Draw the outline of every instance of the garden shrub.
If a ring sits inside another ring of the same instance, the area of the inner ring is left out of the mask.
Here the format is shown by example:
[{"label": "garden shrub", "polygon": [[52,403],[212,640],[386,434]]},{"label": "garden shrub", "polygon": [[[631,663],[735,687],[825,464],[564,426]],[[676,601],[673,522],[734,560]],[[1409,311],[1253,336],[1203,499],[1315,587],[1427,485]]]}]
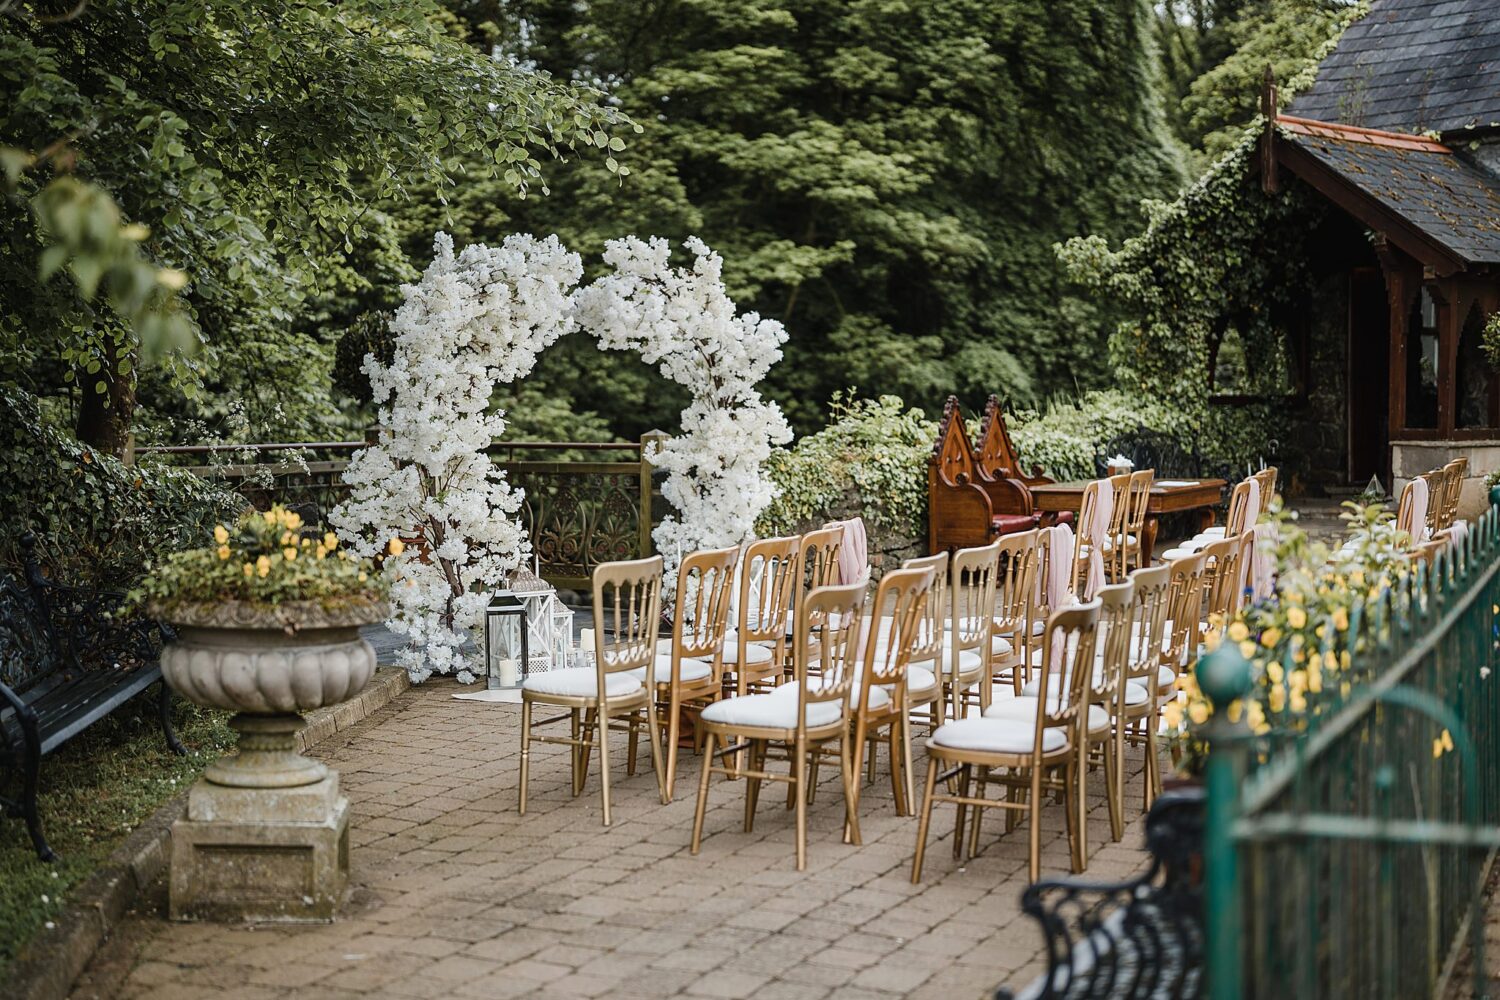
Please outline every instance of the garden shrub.
[{"label": "garden shrub", "polygon": [[60,581],[119,589],[139,578],[148,562],[166,552],[201,544],[216,522],[231,520],[245,505],[245,499],[186,471],[151,465],[130,466],[85,446],[42,418],[39,400],[15,386],[0,386],[0,502],[9,515],[0,522],[0,564],[15,568],[21,563],[20,540],[29,531],[37,537],[37,556],[47,574]]},{"label": "garden shrub", "polygon": [[756,527],[762,536],[797,533],[831,519],[859,514],[864,517],[875,550],[905,548],[926,537],[926,464],[937,434],[937,425],[916,408],[906,408],[900,397],[889,395],[859,401],[841,393],[830,403],[831,421],[824,429],[799,439],[792,448],[773,452],[768,464],[768,473],[781,492],[762,515]]}]

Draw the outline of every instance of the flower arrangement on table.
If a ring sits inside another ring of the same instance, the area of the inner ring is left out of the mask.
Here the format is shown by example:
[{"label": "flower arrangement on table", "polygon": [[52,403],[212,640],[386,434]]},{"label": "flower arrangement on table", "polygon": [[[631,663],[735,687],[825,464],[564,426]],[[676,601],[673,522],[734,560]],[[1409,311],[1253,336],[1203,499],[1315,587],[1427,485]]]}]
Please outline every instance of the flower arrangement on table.
[{"label": "flower arrangement on table", "polygon": [[[1389,634],[1391,622],[1375,610],[1392,590],[1399,594],[1412,569],[1410,536],[1395,529],[1390,511],[1382,504],[1365,506],[1346,501],[1343,518],[1348,526],[1346,538],[1337,549],[1311,541],[1286,512],[1278,511],[1277,586],[1274,598],[1245,607],[1229,623],[1211,622],[1203,638],[1204,651],[1214,650],[1224,641],[1234,642],[1252,667],[1253,687],[1249,694],[1225,707],[1231,722],[1244,719],[1257,738],[1297,731],[1347,698],[1354,686],[1369,679],[1365,673],[1366,653]],[[1194,734],[1214,713],[1214,705],[1199,689],[1193,669],[1177,678],[1177,697],[1162,712],[1168,738],[1181,750],[1179,770],[1196,774],[1207,748]]]},{"label": "flower arrangement on table", "polygon": [[277,504],[267,511],[249,511],[231,526],[220,524],[213,529],[212,545],[173,553],[151,567],[143,581],[127,596],[127,607],[148,608],[153,615],[172,620],[196,607],[234,602],[268,611],[289,604],[316,605],[326,612],[359,611],[383,606],[387,586],[368,561],[350,556],[334,533],[321,531],[304,524],[299,514]]}]

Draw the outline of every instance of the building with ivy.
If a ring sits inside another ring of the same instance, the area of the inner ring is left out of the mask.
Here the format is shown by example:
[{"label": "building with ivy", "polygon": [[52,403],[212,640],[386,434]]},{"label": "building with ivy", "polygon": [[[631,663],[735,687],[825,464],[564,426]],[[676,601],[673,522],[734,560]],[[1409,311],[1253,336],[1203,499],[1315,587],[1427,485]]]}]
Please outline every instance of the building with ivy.
[{"label": "building with ivy", "polygon": [[1500,465],[1500,375],[1484,349],[1486,325],[1500,313],[1500,9],[1493,0],[1375,0],[1368,14],[1351,25],[1318,69],[1314,83],[1267,123],[1258,149],[1261,187],[1268,195],[1278,192],[1288,176],[1295,177],[1325,209],[1309,244],[1307,266],[1343,285],[1344,309],[1322,312],[1322,328],[1309,331],[1321,340],[1343,338],[1342,413],[1324,411],[1325,425],[1342,433],[1344,477],[1350,483],[1409,478],[1461,454],[1471,455],[1470,474],[1477,478]]}]

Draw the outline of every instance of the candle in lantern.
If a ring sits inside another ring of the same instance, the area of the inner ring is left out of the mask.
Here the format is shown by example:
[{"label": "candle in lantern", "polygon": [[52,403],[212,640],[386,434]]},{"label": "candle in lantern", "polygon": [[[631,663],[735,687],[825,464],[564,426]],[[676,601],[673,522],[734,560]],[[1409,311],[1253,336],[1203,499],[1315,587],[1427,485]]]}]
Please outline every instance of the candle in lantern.
[{"label": "candle in lantern", "polygon": [[498,664],[501,686],[506,687],[515,687],[518,683],[518,668],[515,659],[507,657],[499,660]]},{"label": "candle in lantern", "polygon": [[579,648],[579,652],[582,657],[586,658],[592,658],[595,654],[595,630],[591,628],[584,628],[580,630]]}]

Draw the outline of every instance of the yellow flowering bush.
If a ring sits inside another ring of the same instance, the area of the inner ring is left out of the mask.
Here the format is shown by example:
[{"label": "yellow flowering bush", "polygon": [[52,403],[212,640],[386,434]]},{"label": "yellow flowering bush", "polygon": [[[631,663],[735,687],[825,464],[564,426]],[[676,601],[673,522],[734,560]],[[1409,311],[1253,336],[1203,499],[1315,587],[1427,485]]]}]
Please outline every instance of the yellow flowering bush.
[{"label": "yellow flowering bush", "polygon": [[[1359,669],[1372,645],[1388,637],[1390,622],[1375,610],[1390,592],[1407,593],[1402,585],[1412,570],[1410,537],[1396,530],[1386,507],[1346,502],[1343,517],[1348,526],[1344,542],[1336,549],[1314,542],[1283,513],[1277,511],[1277,588],[1273,598],[1246,607],[1229,623],[1211,622],[1202,639],[1205,653],[1228,640],[1252,663],[1252,693],[1225,708],[1231,722],[1245,721],[1257,737],[1296,731],[1346,698],[1355,685],[1367,679]],[[1193,670],[1178,679],[1178,695],[1163,711],[1168,735],[1181,746],[1188,771],[1200,762],[1204,748],[1193,732],[1213,715],[1214,706],[1200,690]]]},{"label": "yellow flowering bush", "polygon": [[349,556],[334,533],[319,531],[304,524],[298,514],[277,504],[267,511],[250,511],[231,527],[220,523],[213,528],[212,545],[172,554],[150,567],[144,580],[127,597],[127,607],[151,606],[155,612],[169,612],[174,606],[231,601],[271,606],[291,601],[317,601],[327,606],[382,599],[385,586],[368,561]]}]

